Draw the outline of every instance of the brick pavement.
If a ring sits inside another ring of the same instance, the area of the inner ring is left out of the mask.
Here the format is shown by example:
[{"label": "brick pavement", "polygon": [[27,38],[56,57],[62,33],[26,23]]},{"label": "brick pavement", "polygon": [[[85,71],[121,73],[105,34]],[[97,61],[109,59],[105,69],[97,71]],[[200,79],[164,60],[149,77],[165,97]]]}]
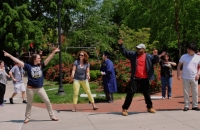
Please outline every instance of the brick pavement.
[{"label": "brick pavement", "polygon": [[[166,99],[165,100],[159,99],[154,99],[152,100],[154,108],[158,111],[163,111],[178,110],[182,110],[184,106],[183,93],[182,85],[182,81],[178,81],[176,77],[176,71],[172,72],[174,73],[172,89],[172,100]],[[117,100],[112,103],[96,103],[96,105],[100,108],[97,110],[92,110],[92,105],[88,103],[84,104],[78,104],[77,106],[77,110],[83,112],[103,112],[107,113],[112,112],[121,112],[121,107],[124,101],[125,100]],[[131,112],[146,112],[146,107],[145,102],[143,96],[138,97],[134,98],[133,99],[132,103],[128,111]],[[73,108],[73,105],[68,103],[66,104],[52,104],[54,110],[69,111]],[[45,108],[45,104],[41,103],[34,103],[33,105],[37,107]],[[161,96],[161,93],[156,93],[158,94],[151,95],[154,96]],[[191,105],[190,108],[192,107]],[[199,92],[200,94],[200,91]]]}]

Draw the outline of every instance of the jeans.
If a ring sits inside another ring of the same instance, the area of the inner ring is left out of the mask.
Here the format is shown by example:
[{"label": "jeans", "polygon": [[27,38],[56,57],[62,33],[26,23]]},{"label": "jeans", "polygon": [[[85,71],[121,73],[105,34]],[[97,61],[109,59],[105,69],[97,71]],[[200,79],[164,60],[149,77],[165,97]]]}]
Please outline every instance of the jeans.
[{"label": "jeans", "polygon": [[172,93],[172,77],[167,77],[163,76],[161,77],[162,89],[162,97],[166,97],[166,86],[169,88],[167,89],[168,91],[168,97],[171,97]]},{"label": "jeans", "polygon": [[138,87],[140,87],[142,93],[143,93],[145,99],[146,107],[149,108],[147,109],[152,108],[152,102],[150,97],[149,88],[149,82],[148,78],[144,78],[146,79],[133,79],[130,81],[132,85],[130,86],[134,87],[132,89],[128,89],[129,91],[127,93],[125,101],[122,107],[122,109],[124,109],[128,110],[128,109],[130,106],[134,95],[137,90]]}]

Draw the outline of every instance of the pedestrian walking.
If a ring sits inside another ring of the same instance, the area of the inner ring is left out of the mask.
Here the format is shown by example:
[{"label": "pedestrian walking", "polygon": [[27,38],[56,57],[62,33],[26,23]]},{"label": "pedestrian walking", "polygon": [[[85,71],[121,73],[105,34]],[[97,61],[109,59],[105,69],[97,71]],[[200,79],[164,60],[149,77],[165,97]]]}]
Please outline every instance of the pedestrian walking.
[{"label": "pedestrian walking", "polygon": [[[188,111],[190,106],[190,98],[189,96],[190,92],[190,88],[191,86],[192,98],[192,110],[196,110],[198,111],[200,110],[198,106],[198,82],[200,74],[200,56],[194,53],[197,51],[197,47],[198,48],[196,43],[191,43],[187,45],[187,53],[182,55],[179,61],[177,68],[177,78],[179,81],[182,77],[183,90],[184,98],[184,107],[183,111]],[[180,70],[182,65],[183,66],[182,73],[182,75],[180,75]]]},{"label": "pedestrian walking", "polygon": [[12,69],[11,69],[9,73],[13,81],[14,88],[14,92],[11,97],[10,99],[9,97],[10,103],[10,104],[14,104],[13,99],[18,93],[22,93],[22,103],[25,103],[26,105],[27,101],[25,99],[25,89],[26,91],[25,84],[23,82],[22,78],[24,74],[24,72],[23,68],[18,65],[18,63],[15,63],[15,64]]}]

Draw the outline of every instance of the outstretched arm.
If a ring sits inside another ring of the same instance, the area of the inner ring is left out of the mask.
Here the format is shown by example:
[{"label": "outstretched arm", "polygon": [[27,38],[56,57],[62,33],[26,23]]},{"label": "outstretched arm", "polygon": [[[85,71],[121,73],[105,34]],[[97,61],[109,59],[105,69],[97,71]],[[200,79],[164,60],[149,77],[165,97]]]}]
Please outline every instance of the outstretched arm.
[{"label": "outstretched arm", "polygon": [[24,62],[23,62],[10,54],[3,50],[4,54],[4,56],[8,57],[14,61],[14,62],[19,63],[17,64],[21,67],[24,67]]},{"label": "outstretched arm", "polygon": [[59,47],[58,49],[57,47],[47,58],[44,62],[45,67],[53,57],[55,54],[55,53],[60,51]]},{"label": "outstretched arm", "polygon": [[123,42],[121,38],[118,42],[119,47],[120,51],[122,54],[124,56],[128,59],[130,59],[132,54],[135,52],[131,51],[125,50],[127,49],[123,46]]}]

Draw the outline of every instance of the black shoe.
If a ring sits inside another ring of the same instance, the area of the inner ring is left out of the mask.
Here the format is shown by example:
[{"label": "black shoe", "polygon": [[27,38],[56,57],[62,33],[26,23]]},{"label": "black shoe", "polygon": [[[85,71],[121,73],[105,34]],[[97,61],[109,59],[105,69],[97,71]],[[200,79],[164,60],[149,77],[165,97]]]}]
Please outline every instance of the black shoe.
[{"label": "black shoe", "polygon": [[192,110],[200,111],[200,108],[196,107],[192,108]]},{"label": "black shoe", "polygon": [[182,110],[184,111],[188,111],[189,109],[190,108],[186,107]]},{"label": "black shoe", "polygon": [[13,102],[13,98],[9,98],[10,102],[10,104],[15,104]]},{"label": "black shoe", "polygon": [[8,100],[3,100],[3,102],[6,102]]},{"label": "black shoe", "polygon": [[26,104],[28,102],[25,100],[24,99],[22,103]]}]

